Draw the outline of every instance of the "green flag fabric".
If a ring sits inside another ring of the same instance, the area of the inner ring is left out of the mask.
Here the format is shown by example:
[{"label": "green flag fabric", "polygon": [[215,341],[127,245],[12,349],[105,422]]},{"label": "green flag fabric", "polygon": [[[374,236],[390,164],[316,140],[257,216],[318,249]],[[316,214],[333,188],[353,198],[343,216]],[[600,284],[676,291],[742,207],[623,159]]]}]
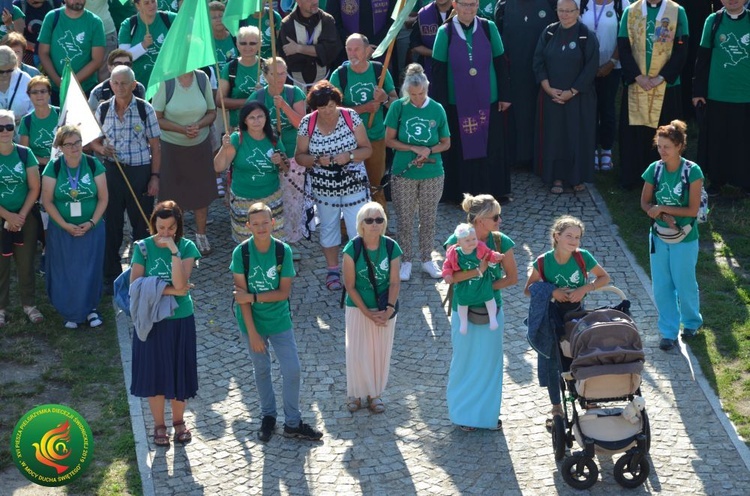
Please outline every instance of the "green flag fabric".
[{"label": "green flag fabric", "polygon": [[73,76],[72,69],[68,60],[63,69],[63,73],[61,77],[60,90],[59,94],[60,96],[60,107],[63,107],[64,105],[71,79]]},{"label": "green flag fabric", "polygon": [[216,63],[216,55],[206,0],[184,0],[158,54],[148,85],[146,93],[146,100],[151,99],[157,91],[161,82],[169,80],[203,67],[212,66]]},{"label": "green flag fabric", "polygon": [[[414,7],[416,0],[400,0],[394,9],[394,14],[398,12],[398,14],[382,42],[378,46],[372,56],[372,58],[377,58],[383,55],[387,50],[389,45],[394,41]],[[403,3],[403,8],[399,5]]]},{"label": "green flag fabric", "polygon": [[239,29],[239,23],[262,9],[262,6],[265,0],[228,0],[223,17],[223,23],[232,36],[236,36]]}]

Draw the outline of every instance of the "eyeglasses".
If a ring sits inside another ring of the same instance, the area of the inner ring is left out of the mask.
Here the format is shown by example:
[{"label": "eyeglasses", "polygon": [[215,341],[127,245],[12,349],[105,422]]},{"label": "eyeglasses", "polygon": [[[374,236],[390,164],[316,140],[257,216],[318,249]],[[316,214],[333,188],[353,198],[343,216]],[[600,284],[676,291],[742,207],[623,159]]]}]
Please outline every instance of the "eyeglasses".
[{"label": "eyeglasses", "polygon": [[46,89],[41,89],[39,90],[30,90],[29,93],[31,95],[35,95],[46,94],[50,92]]},{"label": "eyeglasses", "polygon": [[238,44],[241,46],[256,46],[260,43],[256,42],[252,42],[238,41]]},{"label": "eyeglasses", "polygon": [[557,12],[560,14],[570,14],[574,13],[578,11],[577,7],[576,9],[557,9]]},{"label": "eyeglasses", "polygon": [[469,9],[476,8],[480,5],[477,3],[471,3],[457,2],[457,5]]},{"label": "eyeglasses", "polygon": [[78,140],[76,141],[62,144],[62,147],[69,150],[77,148],[81,146],[82,144],[82,140]]},{"label": "eyeglasses", "polygon": [[116,67],[116,66],[120,66],[123,65],[128,67],[132,67],[132,62],[128,61],[114,61],[112,65]]},{"label": "eyeglasses", "polygon": [[5,125],[0,124],[0,131],[6,131],[11,132],[15,130],[15,124],[3,124]]},{"label": "eyeglasses", "polygon": [[375,218],[365,218],[364,221],[367,225],[371,225],[375,223],[379,225],[383,224],[385,220],[383,217],[379,217]]},{"label": "eyeglasses", "polygon": [[15,69],[10,69],[8,70],[0,70],[0,74],[9,74],[13,72],[14,72]]}]

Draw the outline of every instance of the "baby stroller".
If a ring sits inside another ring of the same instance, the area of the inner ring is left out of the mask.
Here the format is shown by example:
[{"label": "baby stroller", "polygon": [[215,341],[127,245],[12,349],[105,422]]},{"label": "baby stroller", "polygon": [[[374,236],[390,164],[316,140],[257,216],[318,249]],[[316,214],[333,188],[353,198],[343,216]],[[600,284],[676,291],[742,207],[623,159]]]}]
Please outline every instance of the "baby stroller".
[{"label": "baby stroller", "polygon": [[[569,485],[577,489],[588,489],[596,483],[599,470],[594,459],[595,455],[625,453],[617,461],[614,468],[615,480],[624,488],[635,488],[644,483],[650,472],[650,464],[647,456],[650,446],[650,428],[644,400],[641,396],[640,387],[644,356],[639,332],[629,314],[630,303],[617,287],[609,286],[601,290],[613,292],[623,300],[618,306],[580,312],[570,312],[564,316],[565,334],[559,340],[556,348],[559,370],[563,370],[559,383],[563,400],[563,415],[553,417],[552,439],[556,461],[562,461],[560,470],[563,478]],[[566,448],[572,448],[574,439],[583,450],[566,457]],[[568,371],[562,365],[566,363],[571,364]],[[568,403],[572,408],[569,416]]]}]

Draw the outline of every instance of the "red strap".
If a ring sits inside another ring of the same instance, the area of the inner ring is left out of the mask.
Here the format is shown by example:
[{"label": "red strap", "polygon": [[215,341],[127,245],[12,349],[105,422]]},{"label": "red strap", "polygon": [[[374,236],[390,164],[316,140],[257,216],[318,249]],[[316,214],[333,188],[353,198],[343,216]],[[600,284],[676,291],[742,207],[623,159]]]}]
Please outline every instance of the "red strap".
[{"label": "red strap", "polygon": [[318,111],[316,110],[311,113],[308,123],[308,137],[309,139],[312,135],[314,131],[318,115]]},{"label": "red strap", "polygon": [[544,275],[544,255],[542,255],[538,257],[536,261],[537,265],[537,269],[541,277],[541,280],[547,282]]},{"label": "red strap", "polygon": [[578,249],[573,254],[573,258],[574,258],[578,266],[582,272],[584,277],[584,281],[587,281],[588,277],[585,262],[581,253]]}]

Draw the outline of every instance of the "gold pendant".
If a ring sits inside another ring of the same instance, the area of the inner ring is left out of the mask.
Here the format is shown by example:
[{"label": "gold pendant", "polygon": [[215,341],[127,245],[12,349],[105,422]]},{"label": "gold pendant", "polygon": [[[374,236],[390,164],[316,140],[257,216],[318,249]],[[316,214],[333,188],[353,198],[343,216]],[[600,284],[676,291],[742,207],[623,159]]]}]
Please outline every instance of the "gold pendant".
[{"label": "gold pendant", "polygon": [[476,76],[478,72],[477,69],[472,67],[469,71],[469,74],[472,76]]},{"label": "gold pendant", "polygon": [[77,198],[78,194],[78,190],[76,189],[71,189],[70,191],[70,195],[74,200]]}]

